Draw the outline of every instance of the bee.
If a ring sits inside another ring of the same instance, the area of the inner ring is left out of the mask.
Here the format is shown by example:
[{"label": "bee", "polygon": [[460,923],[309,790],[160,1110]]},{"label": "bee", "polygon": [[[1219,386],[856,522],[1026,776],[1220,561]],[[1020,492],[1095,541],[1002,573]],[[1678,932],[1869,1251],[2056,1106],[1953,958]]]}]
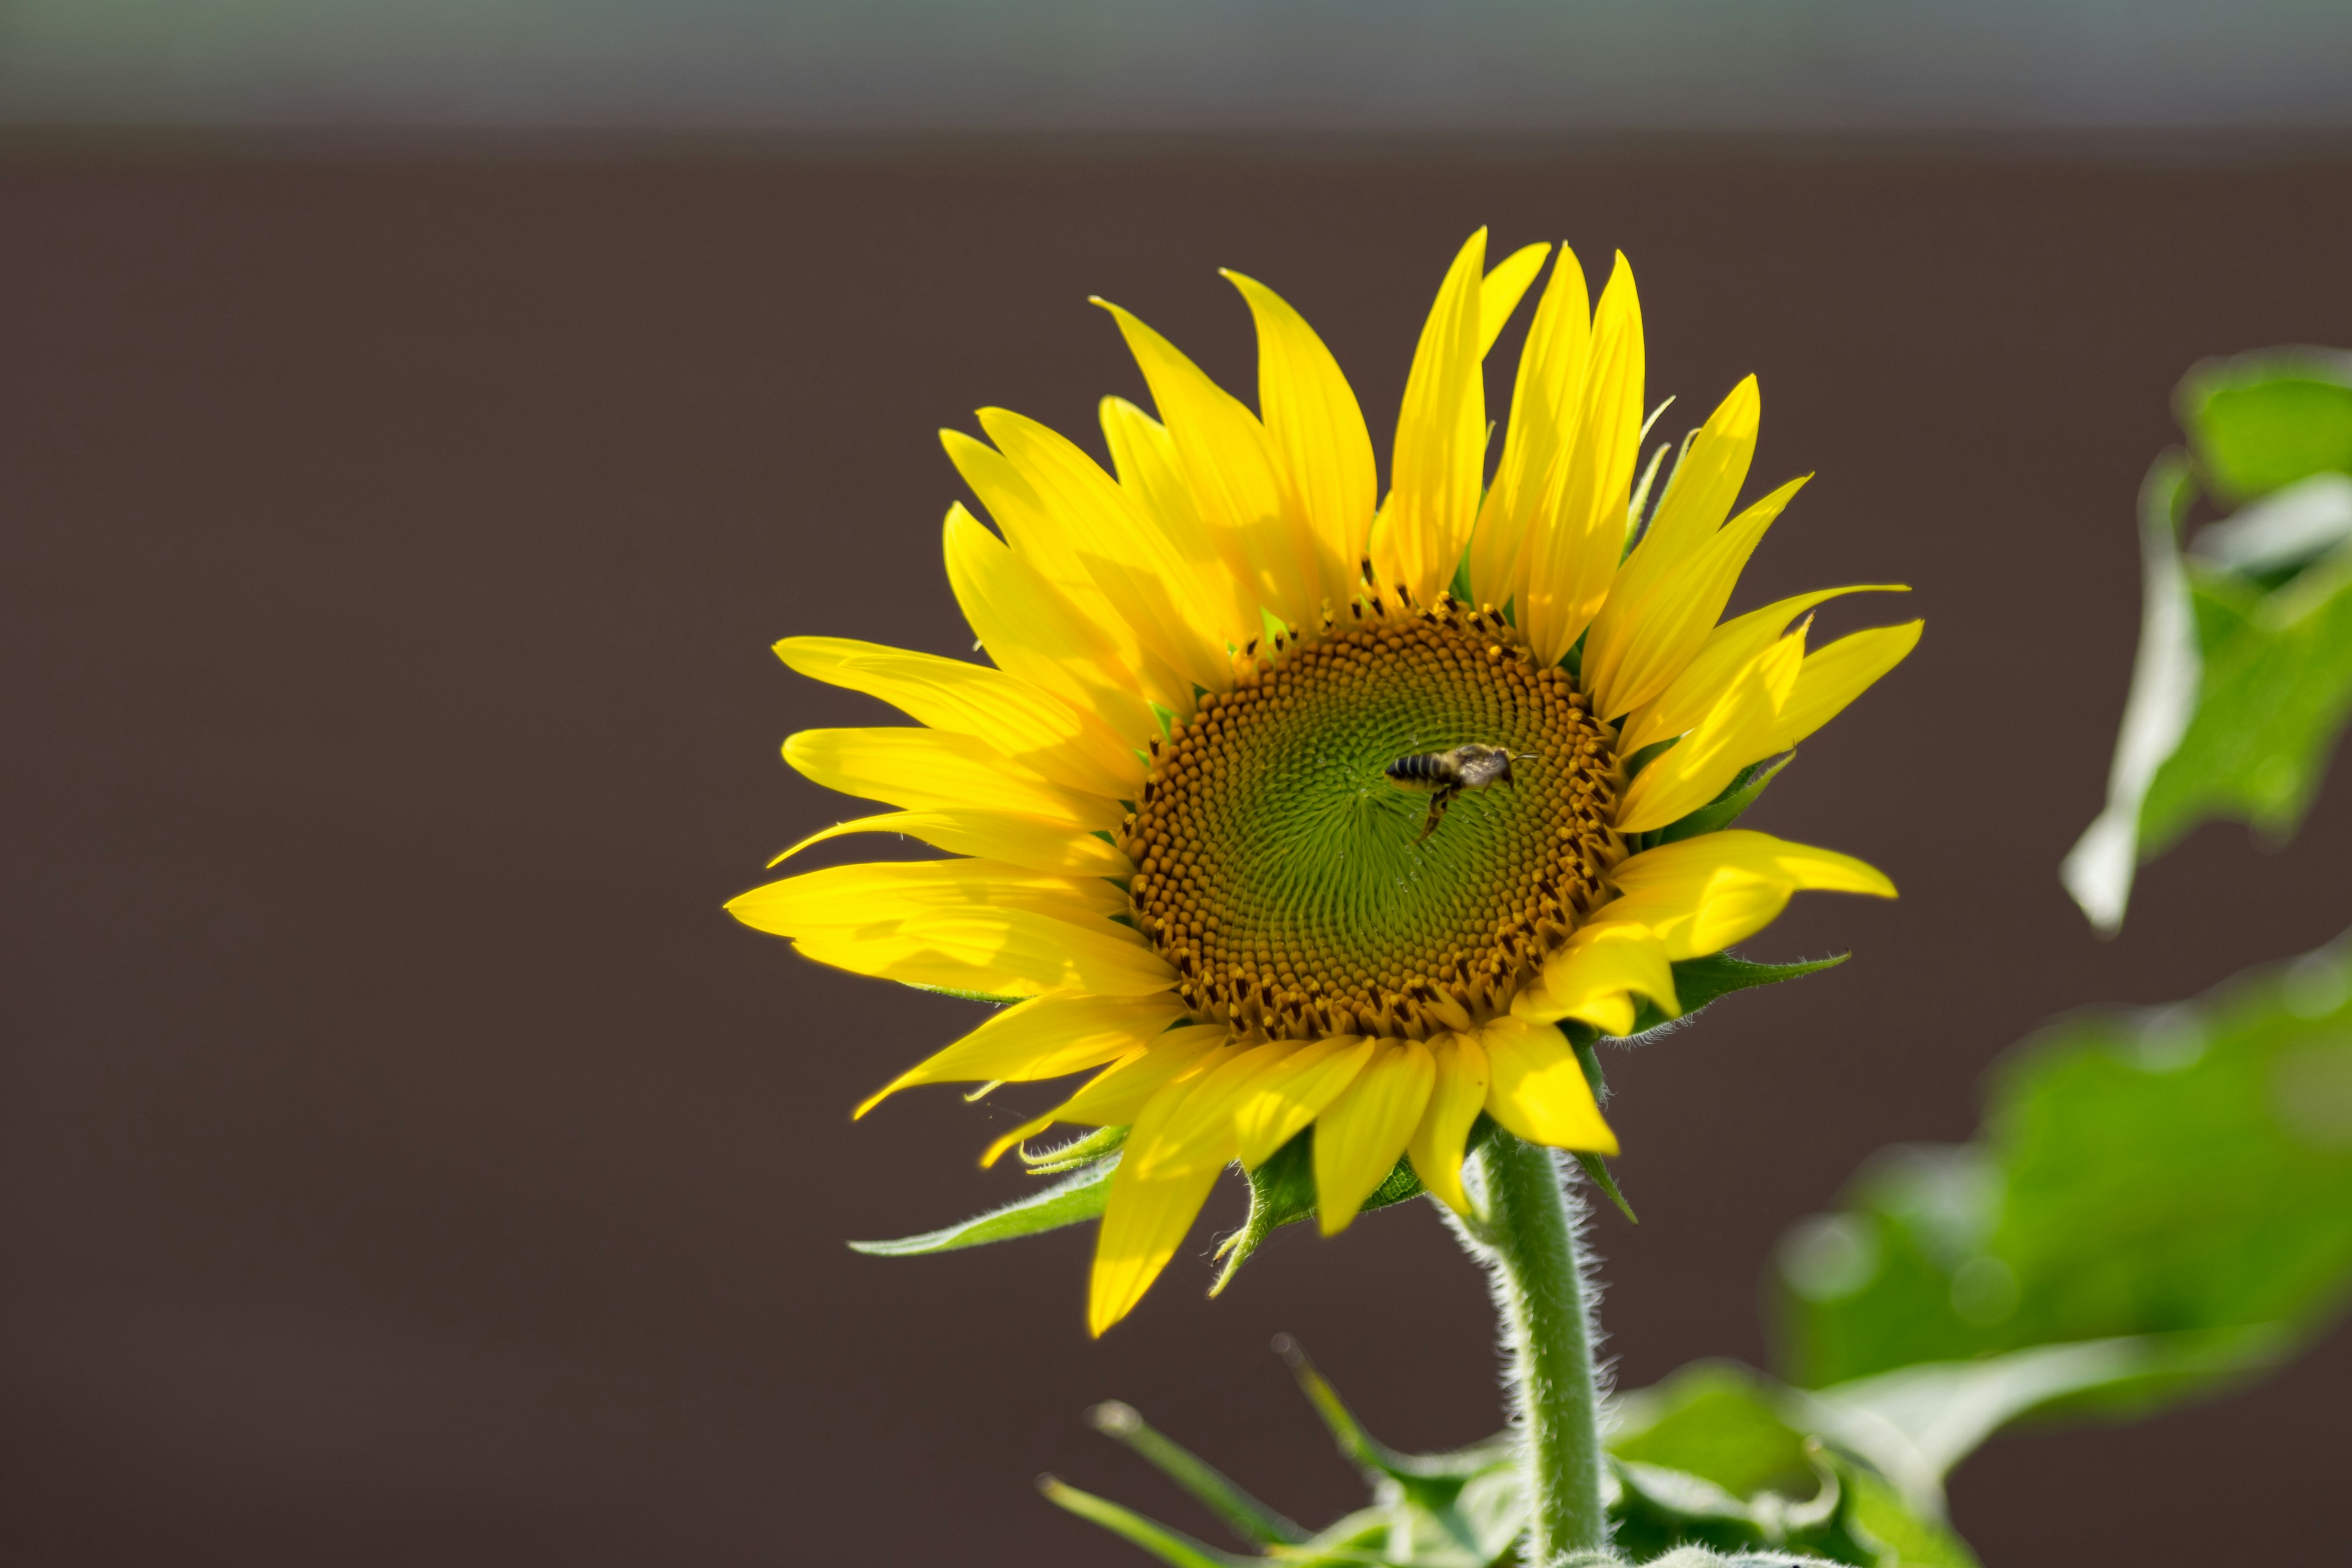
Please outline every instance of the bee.
[{"label": "bee", "polygon": [[[1382,771],[1391,781],[1402,786],[1425,788],[1433,792],[1424,826],[1416,843],[1427,840],[1436,830],[1449,805],[1465,790],[1482,789],[1496,782],[1516,787],[1511,764],[1516,757],[1506,748],[1473,742],[1441,752],[1410,754],[1393,761]],[[1536,753],[1524,753],[1517,760],[1530,760]]]}]

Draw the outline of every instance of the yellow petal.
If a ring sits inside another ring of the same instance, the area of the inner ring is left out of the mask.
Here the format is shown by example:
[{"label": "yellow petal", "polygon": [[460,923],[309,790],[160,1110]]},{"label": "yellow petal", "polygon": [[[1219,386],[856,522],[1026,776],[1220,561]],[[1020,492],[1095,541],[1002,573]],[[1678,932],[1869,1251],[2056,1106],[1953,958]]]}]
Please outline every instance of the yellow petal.
[{"label": "yellow petal", "polygon": [[1633,476],[1643,416],[1645,352],[1638,298],[1631,268],[1621,253],[1595,312],[1571,441],[1554,456],[1543,500],[1528,531],[1528,572],[1521,625],[1544,664],[1556,663],[1583,633],[1602,605],[1622,552]]},{"label": "yellow petal", "polygon": [[1539,272],[1551,248],[1548,244],[1537,243],[1521,247],[1486,273],[1480,287],[1480,333],[1479,354],[1482,360],[1489,352],[1529,286]]},{"label": "yellow petal", "polygon": [[1101,879],[1061,877],[991,860],[964,859],[867,863],[830,868],[771,883],[740,895],[726,907],[745,923],[777,935],[795,937],[829,928],[866,928],[946,910],[1024,910],[1084,926],[1099,924],[1105,933],[1125,939],[1130,929],[1109,921],[1130,908],[1126,894]]},{"label": "yellow petal", "polygon": [[1317,1119],[1314,1158],[1320,1228],[1327,1237],[1346,1228],[1367,1198],[1390,1173],[1421,1120],[1433,1086],[1434,1065],[1427,1047],[1410,1040],[1385,1046]]},{"label": "yellow petal", "polygon": [[791,737],[783,750],[785,760],[803,774],[827,788],[912,809],[974,809],[1007,812],[1067,825],[1084,831],[1117,831],[1124,815],[1117,801],[1057,786],[972,738],[910,726],[806,731]]},{"label": "yellow petal", "polygon": [[994,1014],[975,1029],[898,1077],[857,1107],[853,1117],[860,1118],[890,1095],[917,1085],[953,1081],[1033,1081],[1085,1070],[1143,1049],[1184,1011],[1181,1002],[1170,993],[1140,997],[1108,997],[1055,994],[1027,1000]]},{"label": "yellow petal", "polygon": [[1667,947],[1651,930],[1628,922],[1607,926],[1598,922],[1579,930],[1567,947],[1548,961],[1539,983],[1520,993],[1513,1002],[1512,1015],[1531,1022],[1552,1023],[1565,1017],[1589,1024],[1604,1034],[1620,1037],[1632,1034],[1638,1009],[1634,995],[1648,996],[1668,1018],[1680,1015]]},{"label": "yellow petal", "polygon": [[1473,597],[1499,607],[1517,600],[1524,620],[1528,541],[1561,451],[1573,442],[1591,337],[1591,307],[1583,273],[1573,253],[1563,245],[1521,351],[1502,457],[1480,511],[1470,554]]},{"label": "yellow petal", "polygon": [[1472,1211],[1461,1178],[1466,1136],[1484,1107],[1489,1086],[1486,1056],[1475,1036],[1453,1033],[1433,1043],[1434,1075],[1432,1091],[1421,1120],[1406,1146],[1415,1172],[1425,1187],[1455,1212],[1467,1217]]},{"label": "yellow petal", "polygon": [[1139,745],[1158,731],[1150,702],[1157,699],[1179,713],[1191,710],[1189,689],[1179,702],[1167,702],[1167,692],[1146,692],[1143,678],[1108,634],[959,504],[949,511],[943,538],[949,582],[969,625],[997,668],[1061,696],[1103,721],[1114,732]]},{"label": "yellow petal", "polygon": [[1716,626],[1695,656],[1662,695],[1632,715],[1622,729],[1621,753],[1629,755],[1655,742],[1687,731],[1704,718],[1753,659],[1777,641],[1800,615],[1832,598],[1856,592],[1907,592],[1902,585],[1856,585],[1793,595]]},{"label": "yellow petal", "polygon": [[1829,890],[1894,898],[1895,888],[1884,874],[1852,856],[1792,843],[1750,830],[1732,829],[1687,838],[1631,857],[1612,874],[1622,895],[1605,906],[1571,942],[1637,927],[1661,944],[1666,957],[1677,962],[1711,953],[1747,939],[1770,922],[1797,890]]},{"label": "yellow petal", "polygon": [[1745,377],[1712,413],[1677,463],[1641,545],[1625,563],[1629,574],[1646,554],[1654,570],[1667,569],[1688,557],[1717,531],[1730,513],[1749,470],[1760,425],[1760,395],[1755,376]]},{"label": "yellow petal", "polygon": [[1229,269],[1223,274],[1243,294],[1254,316],[1259,353],[1259,401],[1266,433],[1299,514],[1307,521],[1318,542],[1326,585],[1349,582],[1363,553],[1377,500],[1377,478],[1371,444],[1358,401],[1328,348],[1295,310],[1264,285]]},{"label": "yellow petal", "polygon": [[1111,1063],[1064,1102],[994,1141],[982,1158],[982,1167],[992,1166],[1009,1149],[1056,1121],[1095,1126],[1131,1125],[1163,1088],[1207,1068],[1220,1049],[1230,1043],[1230,1032],[1220,1026],[1179,1026],[1152,1037],[1149,1045]]},{"label": "yellow petal", "polygon": [[1769,494],[1706,541],[1637,605],[1612,650],[1616,661],[1592,681],[1596,710],[1613,721],[1662,693],[1701,650],[1747,563],[1764,533],[1806,479],[1799,479]]},{"label": "yellow petal", "polygon": [[1222,389],[1164,338],[1121,308],[1096,300],[1112,313],[1149,385],[1202,517],[1213,530],[1221,531],[1245,563],[1244,578],[1257,603],[1293,625],[1308,625],[1318,616],[1325,593],[1316,542],[1305,523],[1291,513],[1279,469],[1264,428],[1247,408]]},{"label": "yellow petal", "polygon": [[945,428],[939,433],[945,450],[1020,560],[1087,626],[1093,637],[1156,696],[1162,696],[1181,685],[1110,601],[1072,547],[1068,531],[1055,517],[1054,505],[1004,454],[961,432]]},{"label": "yellow petal", "polygon": [[1108,1126],[1134,1124],[1161,1088],[1213,1067],[1232,1044],[1231,1030],[1217,1025],[1194,1025],[1173,1027],[1154,1037],[1143,1052],[1113,1064],[1050,1113],[1055,1120],[1084,1125]]},{"label": "yellow petal", "polygon": [[1235,1112],[1267,1076],[1280,1073],[1284,1059],[1298,1047],[1288,1042],[1271,1042],[1234,1052],[1189,1088],[1155,1124],[1139,1123],[1125,1157],[1136,1166],[1138,1177],[1160,1179],[1186,1173],[1204,1163],[1213,1169],[1234,1161],[1239,1149]]},{"label": "yellow petal", "polygon": [[1628,788],[1619,816],[1619,831],[1633,834],[1664,826],[1713,800],[1747,764],[1770,753],[1779,714],[1788,702],[1803,660],[1802,630],[1777,642],[1757,658],[1703,720],[1672,747],[1650,761]]},{"label": "yellow petal", "polygon": [[1089,1288],[1088,1323],[1090,1333],[1097,1337],[1131,1310],[1165,1267],[1191,1228],[1216,1180],[1220,1168],[1211,1165],[1167,1179],[1147,1180],[1137,1175],[1133,1153],[1129,1153],[1114,1173],[1101,1224]]},{"label": "yellow petal", "polygon": [[1918,642],[1925,623],[1916,620],[1898,626],[1856,632],[1807,655],[1790,699],[1776,721],[1769,750],[1784,750],[1815,731],[1906,657]]},{"label": "yellow petal", "polygon": [[1480,1037],[1490,1063],[1490,1086],[1486,1108],[1499,1124],[1523,1140],[1552,1147],[1611,1155],[1620,1152],[1617,1140],[1601,1117],[1576,1055],[1556,1027],[1507,1016],[1489,1024]]},{"label": "yellow petal", "polygon": [[854,833],[897,833],[950,852],[1003,861],[1034,870],[1097,878],[1130,876],[1135,868],[1124,853],[1095,834],[1038,817],[1006,813],[956,809],[890,813],[835,824],[801,839],[769,863],[772,868],[817,843]]},{"label": "yellow petal", "polygon": [[1100,721],[1057,695],[984,666],[850,639],[804,637],[784,639],[773,647],[784,663],[803,675],[880,698],[930,728],[976,738],[1055,784],[1116,799],[1131,794],[1145,771],[1134,750]]},{"label": "yellow petal", "polygon": [[1403,399],[1395,438],[1391,496],[1383,511],[1376,564],[1385,583],[1409,589],[1417,605],[1432,605],[1452,578],[1470,539],[1478,509],[1486,432],[1482,369],[1480,293],[1486,233],[1482,227],[1465,244],[1449,269],[1419,341]]},{"label": "yellow petal", "polygon": [[1191,684],[1210,688],[1231,676],[1224,650],[1228,629],[1195,579],[1194,567],[1120,485],[1073,443],[1034,420],[998,408],[982,408],[979,415],[984,429],[1045,510],[1032,526],[1032,536],[1052,538],[1055,558],[1071,560],[1151,655]]},{"label": "yellow petal", "polygon": [[[1171,550],[1186,562],[1203,601],[1203,614],[1223,631],[1223,640],[1237,647],[1263,631],[1255,579],[1238,542],[1203,519],[1185,477],[1172,440],[1163,426],[1124,398],[1106,397],[1100,405],[1101,422],[1120,485],[1157,527]],[[1229,678],[1210,689],[1229,689]]]},{"label": "yellow petal", "polygon": [[1146,947],[1059,920],[1019,910],[959,911],[884,922],[873,932],[849,927],[825,927],[793,940],[796,950],[813,961],[899,983],[989,997],[1024,997],[1064,989],[1108,995],[1139,996],[1172,988],[1175,972]]},{"label": "yellow petal", "polygon": [[1275,1071],[1265,1074],[1237,1103],[1233,1113],[1242,1164],[1255,1170],[1314,1121],[1360,1071],[1374,1053],[1375,1041],[1350,1037],[1337,1037],[1306,1044],[1290,1052]]}]

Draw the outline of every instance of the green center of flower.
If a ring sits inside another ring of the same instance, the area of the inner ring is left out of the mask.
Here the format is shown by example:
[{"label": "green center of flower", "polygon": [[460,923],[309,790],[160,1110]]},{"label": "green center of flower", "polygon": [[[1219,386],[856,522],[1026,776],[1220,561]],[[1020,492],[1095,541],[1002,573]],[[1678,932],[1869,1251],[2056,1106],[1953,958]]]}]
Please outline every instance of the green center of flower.
[{"label": "green center of flower", "polygon": [[[1288,651],[1230,694],[1205,697],[1194,720],[1177,728],[1153,769],[1122,845],[1140,868],[1131,885],[1138,925],[1181,974],[1180,993],[1198,1015],[1276,1039],[1354,1034],[1421,1038],[1498,1014],[1601,897],[1601,878],[1624,851],[1613,830],[1618,772],[1603,730],[1564,670],[1540,669],[1498,619],[1448,605],[1434,612],[1382,616]],[[1510,780],[1485,782],[1443,755],[1464,746],[1497,747],[1511,753]]]}]

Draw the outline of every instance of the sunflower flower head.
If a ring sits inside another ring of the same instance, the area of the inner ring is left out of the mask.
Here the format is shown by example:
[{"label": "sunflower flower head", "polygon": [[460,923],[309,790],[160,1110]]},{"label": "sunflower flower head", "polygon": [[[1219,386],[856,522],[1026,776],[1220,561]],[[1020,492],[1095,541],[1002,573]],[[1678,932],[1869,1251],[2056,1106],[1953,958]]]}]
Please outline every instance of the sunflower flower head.
[{"label": "sunflower flower head", "polygon": [[[1384,497],[1360,407],[1326,345],[1281,297],[1230,272],[1256,323],[1260,378],[1255,413],[1130,313],[1106,304],[1140,367],[1158,416],[1117,397],[1100,408],[1109,468],[1056,432],[1001,408],[979,412],[982,439],[948,431],[947,452],[995,528],[952,506],[944,539],[949,579],[989,666],[831,637],[792,637],[777,650],[794,670],[889,701],[915,725],[803,731],[785,745],[789,763],[824,786],[898,807],[811,836],[892,832],[954,858],[836,867],[770,883],[730,910],[820,962],[916,985],[1013,1003],[860,1106],[917,1084],[1087,1078],[1064,1100],[996,1142],[987,1159],[1058,1122],[1127,1131],[1102,1215],[1088,1307],[1097,1334],[1129,1311],[1174,1253],[1224,1166],[1257,1167],[1307,1137],[1323,1230],[1342,1229],[1403,1159],[1428,1192],[1467,1215],[1463,1152],[1482,1115],[1522,1140],[1592,1154],[1618,1149],[1562,1025],[1611,1036],[1682,1011],[1674,966],[1747,940],[1804,889],[1893,895],[1888,879],[1855,858],[1729,826],[1757,763],[1790,750],[1906,655],[1918,621],[1808,647],[1809,612],[1848,588],[1811,592],[1723,621],[1738,573],[1801,479],[1737,511],[1759,432],[1756,383],[1742,381],[1674,456],[1636,475],[1645,429],[1643,330],[1632,272],[1621,255],[1596,306],[1572,254],[1529,246],[1488,269],[1483,230],[1454,259],[1415,349]],[[1549,259],[1491,473],[1482,362]]]}]

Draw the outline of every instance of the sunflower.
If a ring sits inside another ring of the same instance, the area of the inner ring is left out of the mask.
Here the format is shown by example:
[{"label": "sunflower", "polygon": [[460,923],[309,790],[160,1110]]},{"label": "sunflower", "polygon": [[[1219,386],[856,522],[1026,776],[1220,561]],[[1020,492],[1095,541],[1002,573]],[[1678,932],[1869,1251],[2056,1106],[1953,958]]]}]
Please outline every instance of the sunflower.
[{"label": "sunflower", "polygon": [[1054,430],[998,407],[978,413],[985,440],[946,431],[947,453],[996,527],[953,505],[944,523],[948,577],[989,666],[835,637],[793,637],[776,649],[793,670],[895,704],[915,725],[806,731],[786,742],[787,762],[819,784],[900,808],[824,829],[778,858],[839,834],[899,833],[956,858],[823,868],[742,894],[730,911],[821,963],[917,986],[1012,1003],[858,1107],[918,1084],[1089,1078],[1063,1101],[1000,1140],[986,1159],[1055,1123],[1129,1129],[1099,1228],[1088,1315],[1097,1334],[1130,1310],[1182,1241],[1223,1167],[1255,1168],[1309,1129],[1321,1228],[1341,1230],[1404,1155],[1429,1192],[1465,1214],[1464,1146],[1482,1111],[1516,1137],[1569,1151],[1616,1152],[1562,1021],[1609,1036],[1680,1011],[1673,966],[1751,937],[1801,889],[1894,895],[1886,878],[1853,858],[1727,826],[1757,763],[1791,749],[1909,652],[1920,623],[1864,631],[1809,650],[1809,611],[1851,587],[1794,596],[1717,624],[1742,567],[1801,479],[1733,513],[1757,440],[1759,398],[1751,376],[1684,440],[1653,507],[1664,446],[1643,475],[1644,342],[1633,277],[1622,254],[1595,307],[1577,259],[1562,246],[1528,330],[1492,480],[1482,362],[1551,252],[1531,245],[1487,270],[1483,229],[1454,258],[1416,345],[1383,500],[1361,410],[1329,351],[1297,311],[1258,281],[1225,272],[1254,314],[1260,364],[1255,414],[1137,318],[1103,300],[1139,363],[1159,416],[1114,396],[1100,405],[1110,469]]}]

